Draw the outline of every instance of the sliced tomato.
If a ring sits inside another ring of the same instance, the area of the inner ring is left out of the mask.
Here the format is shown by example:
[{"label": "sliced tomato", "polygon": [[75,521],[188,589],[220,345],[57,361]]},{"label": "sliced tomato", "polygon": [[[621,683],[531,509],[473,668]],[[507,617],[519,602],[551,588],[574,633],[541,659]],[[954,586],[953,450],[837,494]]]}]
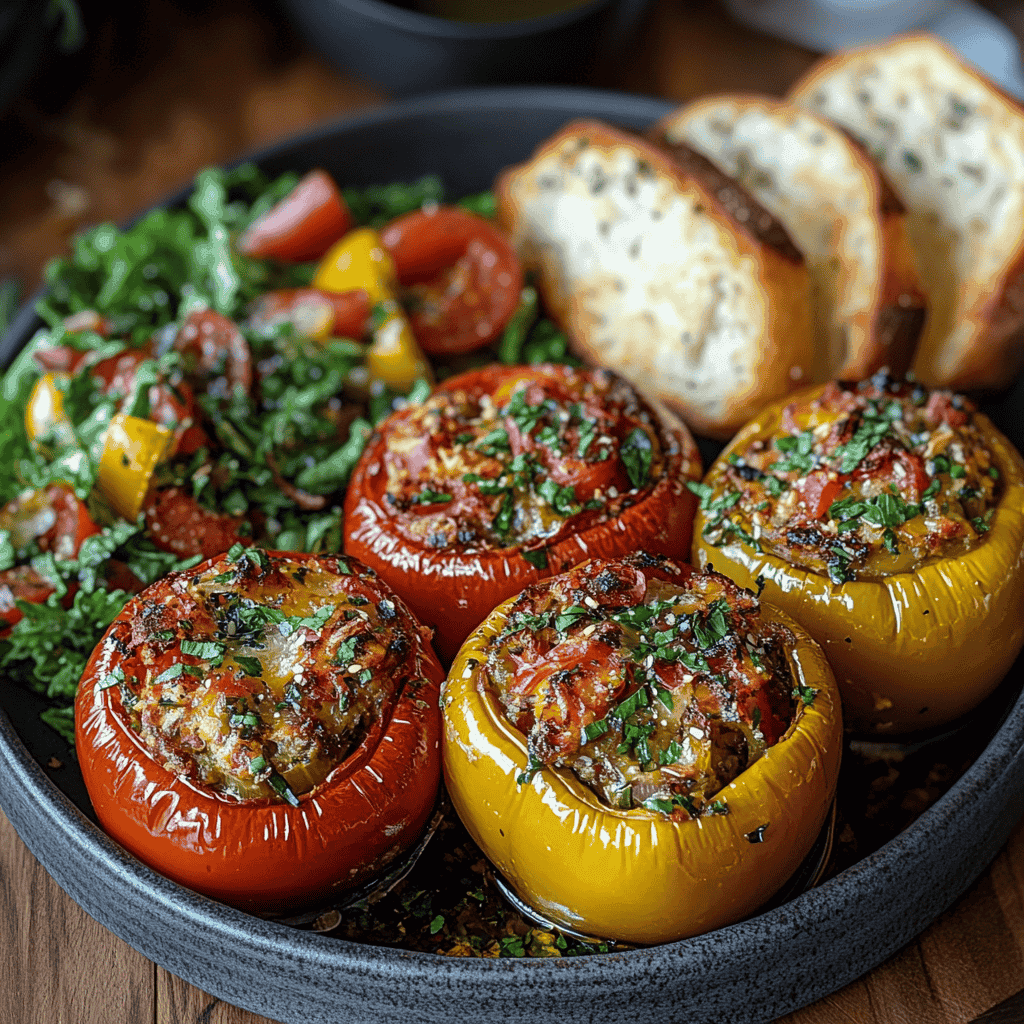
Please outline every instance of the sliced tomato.
[{"label": "sliced tomato", "polygon": [[38,544],[43,551],[53,551],[58,558],[72,558],[77,555],[85,538],[100,532],[100,528],[92,519],[85,504],[79,500],[70,487],[60,484],[46,488],[48,501],[56,516],[54,524],[46,533],[39,537]]},{"label": "sliced tomato", "polygon": [[[894,482],[901,491],[909,484],[909,500],[913,502],[919,501],[922,494],[929,486],[930,478],[927,473],[924,459],[918,454],[906,451],[900,451],[895,454],[891,476]],[[895,469],[895,465],[901,465],[903,473],[899,473]]]},{"label": "sliced tomato", "polygon": [[189,313],[172,346],[185,357],[185,372],[194,384],[202,390],[218,397],[228,397],[235,387],[241,386],[246,392],[251,390],[253,379],[252,357],[248,344],[236,325],[226,317],[212,310]]},{"label": "sliced tomato", "polygon": [[236,543],[249,544],[252,542],[239,533],[245,522],[244,518],[214,512],[204,507],[193,497],[181,488],[171,487],[155,491],[149,496],[143,510],[147,529],[154,544],[160,549],[184,558],[199,555],[208,559],[226,551]]},{"label": "sliced tomato", "polygon": [[294,288],[268,292],[257,300],[252,313],[252,321],[269,325],[290,321],[299,333],[311,337],[343,337],[361,339],[365,333],[371,309],[370,301],[365,288],[342,292],[333,292],[316,288]]},{"label": "sliced tomato", "polygon": [[55,484],[46,488],[26,491],[0,509],[0,530],[9,531],[14,548],[22,549],[34,540],[43,552],[52,552],[61,560],[74,559],[86,537],[98,533],[100,529],[91,518],[85,505],[79,500],[70,487],[64,484]]},{"label": "sliced tomato", "polygon": [[604,717],[625,687],[625,678],[613,670],[613,649],[607,644],[581,637],[570,639],[558,646],[557,652],[545,652],[544,660],[527,665],[517,664],[514,686],[508,691],[530,705],[536,724],[533,737],[539,741],[535,751],[546,764],[560,757],[576,753],[584,742],[584,731],[587,726]]},{"label": "sliced tomato", "polygon": [[[191,385],[183,381],[175,385],[160,383],[151,385],[148,391],[149,409],[148,419],[171,429],[175,438],[172,453],[191,454],[209,442],[209,437],[200,425],[200,415]],[[144,361],[154,358],[151,350],[147,347],[128,350],[95,363],[89,371],[103,383],[105,393],[129,396],[134,392],[138,368]],[[122,403],[121,412],[127,403]]]},{"label": "sliced tomato", "polygon": [[43,603],[54,590],[42,576],[28,565],[11,568],[0,573],[0,638],[6,636],[14,625],[23,618],[23,612],[15,605],[16,599],[31,603]]},{"label": "sliced tomato", "polygon": [[274,259],[284,262],[304,262],[320,259],[332,245],[352,227],[354,220],[334,180],[324,170],[314,170],[304,176],[289,195],[252,223],[238,238],[236,244],[240,252],[253,258]]},{"label": "sliced tomato", "polygon": [[422,348],[430,355],[462,354],[484,346],[501,332],[519,304],[523,280],[518,258],[509,240],[487,220],[460,208],[442,207],[429,211],[417,211],[393,221],[381,234],[381,241],[391,257],[400,284],[406,288],[413,331]]},{"label": "sliced tomato", "polygon": [[841,478],[832,479],[827,471],[819,470],[811,473],[801,482],[796,485],[811,518],[816,520],[823,516],[842,491],[844,485]]}]

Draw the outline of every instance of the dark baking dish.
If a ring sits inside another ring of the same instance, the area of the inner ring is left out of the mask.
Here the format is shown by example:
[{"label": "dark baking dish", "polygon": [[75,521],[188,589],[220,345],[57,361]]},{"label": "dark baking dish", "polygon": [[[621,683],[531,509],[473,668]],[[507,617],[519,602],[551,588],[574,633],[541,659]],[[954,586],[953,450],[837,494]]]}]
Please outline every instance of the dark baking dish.
[{"label": "dark baking dish", "polygon": [[[85,910],[149,958],[221,999],[289,1024],[433,1021],[453,1023],[586,1021],[763,1022],[819,999],[884,961],[956,900],[996,855],[1024,808],[1024,698],[1019,698],[1021,661],[981,713],[993,735],[979,757],[939,801],[890,842],[819,887],[747,921],[700,937],[649,949],[569,959],[460,959],[357,944],[257,919],[184,890],[148,869],[111,842],[93,823],[87,797],[61,740],[38,721],[39,699],[15,687],[0,688],[0,805],[33,853],[60,884]],[[627,127],[644,127],[664,114],[669,105],[650,99],[568,89],[533,88],[454,93],[412,101],[317,131],[255,157],[269,172],[324,166],[343,182],[357,185],[440,172],[453,195],[487,188],[498,169],[527,155],[537,143],[574,116],[598,117]],[[1019,385],[988,408],[1019,448],[1024,440],[1024,393]],[[32,309],[25,308],[0,346],[0,364],[5,365],[39,326]],[[55,756],[65,768],[46,767]]]}]

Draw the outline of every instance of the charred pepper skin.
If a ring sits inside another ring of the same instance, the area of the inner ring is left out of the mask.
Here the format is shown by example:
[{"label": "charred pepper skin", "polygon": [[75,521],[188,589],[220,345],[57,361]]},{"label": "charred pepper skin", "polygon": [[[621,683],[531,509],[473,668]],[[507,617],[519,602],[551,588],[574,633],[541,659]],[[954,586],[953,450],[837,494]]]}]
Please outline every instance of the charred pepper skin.
[{"label": "charred pepper skin", "polygon": [[622,809],[607,805],[568,769],[547,766],[530,772],[527,736],[512,724],[482,672],[491,643],[504,631],[514,598],[496,608],[465,642],[449,673],[442,692],[444,778],[452,802],[474,840],[523,900],[555,924],[586,934],[638,945],[675,941],[730,924],[754,912],[784,885],[810,850],[824,822],[836,788],[842,745],[841,710],[833,675],[820,649],[790,617],[767,605],[760,606],[763,621],[787,626],[795,640],[787,655],[795,686],[814,697],[808,705],[800,701],[793,721],[775,745],[716,794],[729,811],[682,820],[643,808]]},{"label": "charred pepper skin", "polygon": [[[762,580],[764,600],[792,615],[822,647],[835,673],[843,699],[845,722],[853,732],[881,736],[904,735],[947,724],[966,714],[992,692],[1011,667],[1024,644],[1024,460],[986,416],[975,411],[974,419],[1002,486],[986,530],[967,551],[929,560],[912,571],[835,583],[827,575],[794,566],[776,554],[756,550],[749,540],[734,533],[722,544],[712,544],[702,535],[709,518],[699,511],[695,523],[692,560],[696,566],[712,566],[745,587],[755,589]],[[758,441],[768,443],[792,421],[792,410],[820,398],[825,389],[816,388],[770,406],[738,433],[709,470],[704,482],[716,496],[723,491],[730,462]]]}]

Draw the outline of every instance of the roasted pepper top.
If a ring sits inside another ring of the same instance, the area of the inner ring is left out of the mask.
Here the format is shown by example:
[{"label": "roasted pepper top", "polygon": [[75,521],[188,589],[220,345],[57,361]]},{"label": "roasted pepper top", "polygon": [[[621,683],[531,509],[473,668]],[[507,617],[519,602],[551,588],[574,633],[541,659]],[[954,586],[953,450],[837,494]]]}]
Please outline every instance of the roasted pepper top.
[{"label": "roasted pepper top", "polygon": [[786,652],[793,639],[784,627],[761,621],[757,597],[717,573],[695,571],[691,566],[640,553],[621,560],[592,560],[562,575],[527,588],[509,608],[505,627],[490,642],[481,676],[496,694],[510,723],[527,735],[530,761],[526,775],[547,765],[569,768],[610,806],[646,808],[678,819],[728,811],[727,805],[711,799],[784,734],[803,702],[813,702],[815,690],[795,691]]},{"label": "roasted pepper top", "polygon": [[340,557],[283,556],[237,547],[191,571],[171,574],[139,596],[132,619],[119,619],[104,639],[98,687],[118,686],[128,721],[154,759],[174,774],[224,795],[243,799],[268,797],[296,804],[298,795],[321,783],[380,723],[386,723],[401,691],[419,681],[417,624],[368,569]]},{"label": "roasted pepper top", "polygon": [[629,385],[609,372],[550,365],[474,375],[472,387],[453,382],[423,403],[392,416],[384,426],[386,495],[396,527],[409,539],[434,548],[461,551],[540,547],[608,520],[645,498],[667,471],[667,460],[680,454],[677,438],[662,428],[656,416]]},{"label": "roasted pepper top", "polygon": [[930,561],[967,551],[983,537],[1002,489],[999,473],[975,421],[975,407],[962,396],[891,380],[882,374],[855,385],[830,383],[818,397],[786,406],[773,434],[755,433],[745,448],[734,450],[717,485],[689,484],[701,498],[704,539],[717,547],[737,539],[838,583],[911,571]]}]

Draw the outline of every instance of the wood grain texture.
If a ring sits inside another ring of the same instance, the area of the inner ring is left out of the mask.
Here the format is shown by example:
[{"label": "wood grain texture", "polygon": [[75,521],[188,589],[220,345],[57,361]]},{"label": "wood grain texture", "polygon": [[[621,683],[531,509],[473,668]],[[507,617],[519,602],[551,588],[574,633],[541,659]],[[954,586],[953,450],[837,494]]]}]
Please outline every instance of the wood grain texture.
[{"label": "wood grain texture", "polygon": [[[231,158],[328,118],[384,102],[383,94],[343,77],[300,46],[282,25],[240,0],[203,4],[150,0],[121,34],[102,36],[87,75],[64,107],[26,99],[0,122],[4,143],[0,175],[0,277],[16,276],[27,292],[36,286],[44,261],[64,249],[75,229],[100,220],[123,220],[186,182],[205,164]],[[145,960],[85,914],[44,872],[0,813],[0,1024],[274,1024],[219,1001]],[[778,1024],[964,1024],[994,1007],[987,1024],[1024,1019],[1016,1007],[997,1007],[1024,986],[1024,823],[979,882],[922,936],[869,975],[818,1003],[786,1017]],[[780,95],[810,65],[815,55],[738,28],[714,3],[659,0],[636,54],[603,72],[597,84],[660,95],[680,102],[706,92],[749,89]]]},{"label": "wood grain texture", "polygon": [[156,993],[155,966],[87,915],[65,895],[24,846],[5,817],[0,812],[0,1024],[148,1024],[152,1019]]},{"label": "wood grain texture", "polygon": [[156,968],[157,986],[155,1024],[277,1024],[268,1019],[231,1005],[200,991],[186,982],[161,968]]}]

